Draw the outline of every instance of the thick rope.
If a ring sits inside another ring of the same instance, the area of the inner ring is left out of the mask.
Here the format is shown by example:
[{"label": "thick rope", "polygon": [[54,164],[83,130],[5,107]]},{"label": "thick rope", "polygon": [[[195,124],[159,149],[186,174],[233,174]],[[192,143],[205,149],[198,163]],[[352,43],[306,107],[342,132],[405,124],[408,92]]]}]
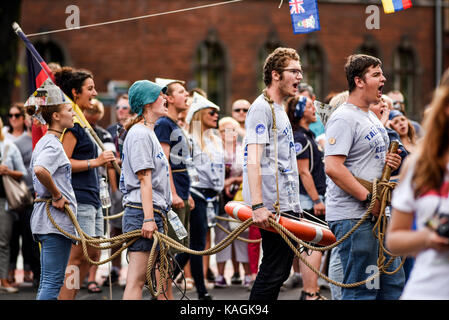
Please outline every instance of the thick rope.
[{"label": "thick rope", "polygon": [[[312,245],[298,238],[288,230],[277,222],[273,217],[269,217],[269,223],[281,236],[302,262],[320,277],[337,286],[350,288],[359,286],[373,280],[383,273],[391,275],[399,271],[405,260],[403,259],[401,265],[395,270],[389,273],[387,270],[397,256],[390,253],[383,245],[387,219],[384,212],[385,207],[390,198],[391,191],[396,184],[373,181],[372,188],[373,194],[377,194],[378,184],[383,187],[381,195],[381,213],[373,229],[373,233],[379,240],[378,272],[365,280],[356,283],[346,284],[332,280],[311,265],[301,256],[301,252],[292,242],[296,242],[307,249],[318,251],[324,251],[332,249],[350,237],[353,233],[370,215],[377,197],[372,197],[371,203],[365,213],[356,225],[340,239],[331,245],[322,247]],[[163,283],[167,283],[169,264],[167,253],[170,247],[186,253],[198,255],[212,255],[222,250],[233,242],[246,229],[254,222],[251,218],[243,222],[224,239],[209,249],[200,251],[193,250],[182,245],[175,240],[166,235],[167,231],[167,222],[164,218],[164,234],[157,231],[153,233],[153,243],[148,262],[146,276],[148,288],[154,298],[163,292]],[[109,262],[141,237],[141,230],[134,230],[109,239],[99,239],[91,237],[83,232],[69,206],[65,204],[65,210],[74,225],[79,237],[70,234],[58,226],[52,217],[50,211],[51,199],[38,199],[34,202],[46,202],[46,209],[48,217],[53,224],[62,234],[76,241],[81,242],[84,254],[89,263],[99,265]],[[118,246],[122,247],[107,259],[98,262],[91,260],[87,252],[87,245],[103,250]],[[159,278],[155,292],[153,283],[152,272],[158,261],[159,268]],[[384,253],[392,256],[386,264]],[[102,247],[103,243],[111,243]],[[156,250],[159,244],[160,250]]]}]

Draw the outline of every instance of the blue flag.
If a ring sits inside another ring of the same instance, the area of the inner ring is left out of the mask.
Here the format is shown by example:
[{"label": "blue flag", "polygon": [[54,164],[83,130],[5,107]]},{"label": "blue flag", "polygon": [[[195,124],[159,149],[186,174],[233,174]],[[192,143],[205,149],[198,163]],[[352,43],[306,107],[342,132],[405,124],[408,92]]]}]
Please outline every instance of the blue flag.
[{"label": "blue flag", "polygon": [[293,30],[293,34],[307,33],[315,31],[320,30],[320,26],[318,9],[316,0],[289,0],[289,5]]}]

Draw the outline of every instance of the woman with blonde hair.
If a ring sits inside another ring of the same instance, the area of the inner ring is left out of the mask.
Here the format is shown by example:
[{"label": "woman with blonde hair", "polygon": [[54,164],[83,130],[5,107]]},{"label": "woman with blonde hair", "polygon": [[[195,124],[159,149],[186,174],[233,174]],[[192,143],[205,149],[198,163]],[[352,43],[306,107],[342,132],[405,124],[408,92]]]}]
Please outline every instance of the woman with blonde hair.
[{"label": "woman with blonde hair", "polygon": [[[192,103],[186,117],[186,121],[189,125],[189,132],[193,142],[193,163],[198,173],[199,182],[190,188],[191,194],[195,204],[195,208],[191,211],[190,218],[190,249],[200,251],[205,249],[208,226],[213,224],[208,223],[207,210],[212,215],[216,214],[218,210],[218,196],[224,187],[225,174],[223,153],[221,140],[215,129],[217,127],[219,107],[199,94],[194,92]],[[211,300],[212,298],[208,292],[205,285],[203,267],[203,257],[198,255],[193,255],[186,253],[181,253],[176,256],[178,265],[174,273],[174,279],[190,259],[191,272],[197,291],[199,300]]]},{"label": "woman with blonde hair", "polygon": [[[400,299],[449,299],[449,236],[447,231],[449,207],[448,195],[449,177],[449,85],[441,85],[435,92],[429,113],[424,121],[425,134],[416,152],[406,164],[405,170],[401,174],[400,185],[394,190],[392,202],[393,209],[392,216],[387,232],[386,245],[393,254],[401,255],[416,256],[415,264]],[[412,225],[415,217],[417,225],[417,230],[412,230]],[[446,227],[446,233],[441,226]]]}]

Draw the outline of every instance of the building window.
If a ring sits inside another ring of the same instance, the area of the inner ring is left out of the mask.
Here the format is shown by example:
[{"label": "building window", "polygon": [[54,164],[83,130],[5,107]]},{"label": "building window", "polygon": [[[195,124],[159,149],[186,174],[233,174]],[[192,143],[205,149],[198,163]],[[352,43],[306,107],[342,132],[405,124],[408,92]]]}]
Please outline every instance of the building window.
[{"label": "building window", "polygon": [[51,41],[37,41],[34,45],[35,48],[40,55],[47,64],[51,62],[58,63],[62,66],[64,66],[66,61],[65,60],[64,54],[61,48],[55,43]]},{"label": "building window", "polygon": [[206,91],[209,100],[222,107],[222,112],[224,111],[226,104],[226,59],[223,47],[218,41],[215,31],[210,31],[205,41],[198,46],[195,57],[195,79],[199,87]]},{"label": "building window", "polygon": [[279,39],[278,41],[277,34],[273,31],[272,31],[269,36],[267,41],[263,44],[262,48],[259,50],[258,59],[259,62],[258,65],[257,73],[258,93],[262,92],[265,87],[265,85],[263,79],[263,67],[266,59],[276,48],[281,47],[283,46]]},{"label": "building window", "polygon": [[381,59],[379,50],[374,38],[370,35],[368,35],[364,40],[364,41],[361,46],[357,49],[356,53],[369,55]]},{"label": "building window", "polygon": [[317,99],[322,99],[324,96],[324,59],[322,50],[318,44],[307,43],[300,51],[301,64],[303,71],[303,78],[302,82],[309,84],[314,90]]},{"label": "building window", "polygon": [[413,115],[418,111],[415,108],[414,98],[415,86],[415,70],[417,70],[417,66],[415,60],[415,55],[412,49],[408,46],[401,45],[397,49],[394,54],[393,61],[393,85],[395,90],[399,90],[404,95],[406,112],[409,115]]}]

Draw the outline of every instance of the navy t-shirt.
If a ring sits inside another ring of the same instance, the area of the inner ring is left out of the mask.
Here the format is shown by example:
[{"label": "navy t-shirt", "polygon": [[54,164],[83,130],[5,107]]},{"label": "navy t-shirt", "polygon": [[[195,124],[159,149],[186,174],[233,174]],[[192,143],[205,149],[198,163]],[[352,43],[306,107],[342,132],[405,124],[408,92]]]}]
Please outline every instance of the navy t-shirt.
[{"label": "navy t-shirt", "polygon": [[400,155],[402,160],[400,165],[399,168],[391,173],[391,176],[395,176],[399,174],[403,163],[404,163],[404,159],[406,158],[409,153],[407,151],[404,147],[401,141],[399,134],[394,130],[386,127],[387,132],[390,140],[390,144],[393,141],[398,141],[399,143],[399,147],[397,148],[401,150],[401,153],[398,154]]},{"label": "navy t-shirt", "polygon": [[[322,150],[319,146],[315,141],[315,136],[313,132],[302,127],[300,127],[294,131],[294,136],[295,150],[297,155],[297,159],[309,159],[309,169],[312,168],[311,174],[313,178],[318,194],[324,196],[326,191],[326,180],[324,162],[324,154]],[[303,185],[300,177],[299,176],[300,188],[300,194],[308,195]]]},{"label": "navy t-shirt", "polygon": [[[189,196],[190,181],[188,173],[186,170],[185,159],[191,156],[189,145],[190,143],[180,127],[172,120],[168,117],[165,116],[158,119],[155,125],[154,131],[160,143],[167,143],[170,147],[170,153],[169,162],[171,169],[176,192],[183,200],[187,200]],[[179,172],[173,172],[173,170],[183,170]]]},{"label": "navy t-shirt", "polygon": [[[101,206],[99,195],[99,180],[97,168],[86,171],[72,173],[72,184],[75,194],[78,203],[91,204],[97,208]],[[71,132],[76,138],[77,142],[73,151],[72,158],[78,160],[94,159],[98,157],[97,147],[82,127],[77,123],[75,123],[74,127],[66,130]]]}]

